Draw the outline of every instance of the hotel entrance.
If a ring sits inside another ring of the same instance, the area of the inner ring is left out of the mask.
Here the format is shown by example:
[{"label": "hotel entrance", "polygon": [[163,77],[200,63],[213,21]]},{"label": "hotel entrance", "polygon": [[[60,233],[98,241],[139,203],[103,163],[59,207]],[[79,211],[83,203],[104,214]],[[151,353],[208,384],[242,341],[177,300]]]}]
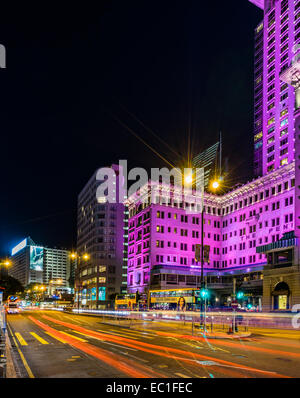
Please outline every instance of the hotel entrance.
[{"label": "hotel entrance", "polygon": [[276,310],[289,310],[290,306],[289,304],[290,294],[290,290],[288,285],[284,282],[279,282],[275,287],[272,293],[273,299],[273,309]]}]

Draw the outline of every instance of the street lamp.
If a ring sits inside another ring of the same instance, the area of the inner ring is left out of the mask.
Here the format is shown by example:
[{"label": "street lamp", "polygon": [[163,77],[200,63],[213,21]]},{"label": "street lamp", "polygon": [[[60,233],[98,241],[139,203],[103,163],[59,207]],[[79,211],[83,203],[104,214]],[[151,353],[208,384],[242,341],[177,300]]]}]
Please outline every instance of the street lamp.
[{"label": "street lamp", "polygon": [[1,261],[0,259],[0,266],[2,265],[8,267],[12,265],[12,262],[10,260],[6,259]]},{"label": "street lamp", "polygon": [[[202,196],[201,223],[201,275],[200,288],[200,292],[201,292],[206,289],[204,289],[204,191]],[[205,308],[206,306],[206,297],[201,297],[201,304],[200,312],[201,310],[200,321],[200,326],[204,325],[203,324],[203,298],[205,301]],[[218,180],[214,180],[212,184],[213,188],[216,190],[220,187],[220,184]]]},{"label": "street lamp", "polygon": [[220,185],[219,181],[215,180],[217,181],[213,181],[212,183],[212,187],[214,190],[218,189]]},{"label": "street lamp", "polygon": [[189,175],[186,175],[184,179],[185,179],[185,183],[187,184],[191,184],[193,182],[193,178],[191,174],[187,174]]}]

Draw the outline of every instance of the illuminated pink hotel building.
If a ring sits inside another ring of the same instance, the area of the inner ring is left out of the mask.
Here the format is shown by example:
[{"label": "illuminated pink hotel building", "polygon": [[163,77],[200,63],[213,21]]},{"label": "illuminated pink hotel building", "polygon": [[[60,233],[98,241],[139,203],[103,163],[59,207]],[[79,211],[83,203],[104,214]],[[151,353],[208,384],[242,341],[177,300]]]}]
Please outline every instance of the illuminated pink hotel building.
[{"label": "illuminated pink hotel building", "polygon": [[[294,304],[300,304],[299,235],[300,183],[299,179],[300,153],[300,0],[249,0],[262,10],[263,20],[255,29],[254,88],[254,180],[222,195],[216,195],[206,192],[204,196],[204,222],[203,227],[204,245],[210,246],[209,261],[204,263],[204,278],[206,286],[211,292],[211,300],[226,305],[232,296],[233,278],[248,300],[266,311],[290,310]],[[157,183],[153,185],[146,185],[140,192],[130,196],[127,201],[129,213],[128,228],[128,258],[127,283],[129,292],[200,287],[201,267],[195,260],[195,248],[201,241],[201,213],[192,214],[185,210],[190,209],[189,197],[183,197],[179,187]],[[162,204],[165,189],[170,189],[172,193],[168,204]],[[147,203],[146,197],[151,193],[156,197],[156,204]],[[176,204],[176,197],[183,198]]]}]

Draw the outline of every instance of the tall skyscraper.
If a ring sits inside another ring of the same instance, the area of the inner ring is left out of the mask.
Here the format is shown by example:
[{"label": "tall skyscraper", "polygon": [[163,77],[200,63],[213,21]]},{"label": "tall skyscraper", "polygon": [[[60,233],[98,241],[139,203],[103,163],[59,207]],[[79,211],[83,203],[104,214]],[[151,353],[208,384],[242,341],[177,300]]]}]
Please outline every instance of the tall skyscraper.
[{"label": "tall skyscraper", "polygon": [[[263,22],[256,28],[255,41],[255,114],[254,141],[255,175],[265,175],[295,160],[295,126],[294,119],[298,104],[295,109],[295,88],[287,82],[285,76],[297,53],[300,41],[300,0],[267,0],[263,1],[249,0],[263,10]],[[259,50],[263,44],[263,51]]]},{"label": "tall skyscraper", "polygon": [[[204,170],[204,189],[207,189],[212,178],[216,176],[212,175],[218,166],[217,161],[217,157],[221,149],[221,141],[216,143],[196,156],[193,160],[191,165],[195,168],[203,168]],[[200,181],[196,181],[197,184]]]},{"label": "tall skyscraper", "polygon": [[[97,170],[89,180],[79,195],[78,199],[77,240],[77,253],[78,257],[75,286],[76,292],[75,302],[82,308],[103,309],[113,305],[114,295],[126,292],[127,280],[127,228],[126,230],[127,211],[122,202],[112,203],[108,202],[105,197],[101,198],[96,195],[97,189],[104,181],[96,180]],[[114,172],[115,177],[113,190],[117,198],[119,197],[119,165],[112,165],[111,168]],[[83,259],[85,254],[87,259]]]}]

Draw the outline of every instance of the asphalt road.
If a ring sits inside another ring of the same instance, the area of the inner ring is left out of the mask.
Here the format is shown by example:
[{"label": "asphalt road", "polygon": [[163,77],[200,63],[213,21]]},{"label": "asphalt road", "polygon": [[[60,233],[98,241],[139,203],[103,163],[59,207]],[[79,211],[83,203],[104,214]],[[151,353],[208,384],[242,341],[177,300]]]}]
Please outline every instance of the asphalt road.
[{"label": "asphalt road", "polygon": [[17,366],[18,377],[45,378],[113,378],[136,377],[180,378],[257,378],[300,377],[300,339],[291,339],[258,335],[242,340],[206,340],[202,337],[180,336],[176,337],[176,331],[170,335],[152,323],[151,328],[145,324],[129,328],[103,323],[101,318],[54,311],[33,310],[14,315],[8,315],[8,327],[14,361]]}]

